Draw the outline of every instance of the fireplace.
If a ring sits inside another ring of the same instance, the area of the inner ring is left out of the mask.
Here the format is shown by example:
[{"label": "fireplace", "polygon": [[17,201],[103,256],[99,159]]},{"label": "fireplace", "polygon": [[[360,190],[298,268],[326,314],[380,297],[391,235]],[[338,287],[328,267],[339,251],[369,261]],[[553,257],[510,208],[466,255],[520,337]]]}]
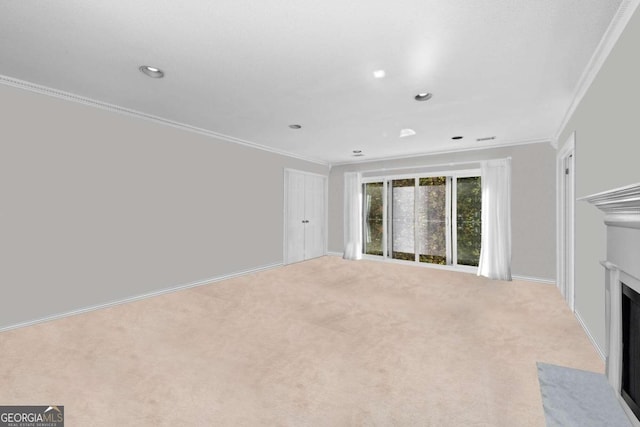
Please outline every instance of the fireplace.
[{"label": "fireplace", "polygon": [[622,358],[621,391],[622,397],[636,417],[640,419],[640,306],[640,294],[624,283],[621,283],[622,291],[622,299],[621,303],[622,315]]},{"label": "fireplace", "polygon": [[606,268],[605,278],[606,364],[606,373],[608,381],[616,394],[621,405],[633,425],[640,427],[640,261],[640,195],[640,183],[587,197],[583,199],[593,204],[605,213],[604,221],[607,227],[607,237],[606,260],[600,263]]}]

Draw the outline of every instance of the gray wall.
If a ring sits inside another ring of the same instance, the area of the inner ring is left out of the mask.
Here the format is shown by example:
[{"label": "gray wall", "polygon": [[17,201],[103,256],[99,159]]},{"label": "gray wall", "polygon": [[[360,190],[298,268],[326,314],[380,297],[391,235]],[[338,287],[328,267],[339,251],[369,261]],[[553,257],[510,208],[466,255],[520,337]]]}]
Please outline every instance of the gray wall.
[{"label": "gray wall", "polygon": [[555,280],[556,272],[555,245],[555,214],[555,159],[556,153],[550,144],[542,143],[437,155],[385,161],[336,166],[332,168],[329,181],[329,252],[343,252],[343,181],[345,172],[390,168],[406,168],[499,158],[512,157],[512,270],[514,275],[550,280]]},{"label": "gray wall", "polygon": [[[626,185],[640,182],[640,143],[638,136],[640,125],[640,61],[638,53],[640,49],[640,14],[637,10],[558,140],[562,146],[572,132],[576,131],[576,197],[580,197]],[[606,231],[603,221],[603,214],[596,208],[585,202],[578,201],[576,205],[576,237],[575,304],[576,310],[601,349],[605,349],[604,290],[604,269],[598,264],[606,255]]]},{"label": "gray wall", "polygon": [[0,260],[0,328],[61,313],[236,272],[282,262],[283,246],[283,168],[287,167],[328,174],[327,167],[269,153],[162,125],[6,86],[0,84]]}]

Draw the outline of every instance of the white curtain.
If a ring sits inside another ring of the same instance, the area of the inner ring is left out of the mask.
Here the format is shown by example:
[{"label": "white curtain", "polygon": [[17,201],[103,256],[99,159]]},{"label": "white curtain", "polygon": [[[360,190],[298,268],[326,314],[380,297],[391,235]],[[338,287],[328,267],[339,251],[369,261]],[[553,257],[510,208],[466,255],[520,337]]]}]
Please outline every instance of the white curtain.
[{"label": "white curtain", "polygon": [[362,192],[361,177],[360,173],[354,172],[345,172],[344,189],[344,259],[357,260],[362,258]]},{"label": "white curtain", "polygon": [[478,272],[479,275],[498,280],[511,280],[511,158],[482,162],[482,226],[481,249]]}]

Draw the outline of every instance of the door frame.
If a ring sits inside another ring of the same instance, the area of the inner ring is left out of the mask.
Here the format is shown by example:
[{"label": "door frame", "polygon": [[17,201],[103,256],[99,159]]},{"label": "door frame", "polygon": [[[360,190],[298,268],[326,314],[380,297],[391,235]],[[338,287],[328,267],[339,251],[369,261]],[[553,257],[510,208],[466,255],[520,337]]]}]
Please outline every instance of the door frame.
[{"label": "door frame", "polygon": [[287,177],[289,173],[296,173],[306,175],[321,177],[324,181],[324,219],[323,236],[324,240],[323,255],[327,255],[328,247],[328,176],[323,174],[316,173],[290,168],[283,168],[283,176],[282,174],[284,192],[283,193],[283,257],[282,264],[285,265],[291,264],[287,262],[288,258],[287,247],[288,237],[287,233],[288,223],[288,182]]},{"label": "door frame", "polygon": [[[575,132],[572,132],[562,148],[558,151],[556,161],[557,212],[557,286],[571,310],[575,312]],[[571,164],[567,175],[567,163]]]}]

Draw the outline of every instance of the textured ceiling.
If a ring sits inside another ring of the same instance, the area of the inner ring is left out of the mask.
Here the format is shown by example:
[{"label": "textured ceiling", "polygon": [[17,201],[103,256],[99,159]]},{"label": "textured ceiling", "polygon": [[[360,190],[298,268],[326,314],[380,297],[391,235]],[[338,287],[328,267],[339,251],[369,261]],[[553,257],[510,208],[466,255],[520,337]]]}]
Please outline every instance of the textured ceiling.
[{"label": "textured ceiling", "polygon": [[[279,151],[334,163],[553,138],[573,99],[579,81],[620,4],[620,0],[524,0],[498,1],[422,0],[410,1],[282,0],[276,1],[216,0],[106,2],[91,0],[70,0],[62,2],[38,2],[6,0],[0,4],[0,75],[77,95]],[[143,63],[161,68],[166,74],[164,79],[150,79],[137,70]],[[417,103],[412,97],[419,92],[433,92],[432,100]],[[406,138],[398,137],[402,128],[412,128],[417,134]],[[372,71],[384,69],[387,77],[375,80]],[[351,150],[362,150],[366,156],[354,159]],[[495,135],[495,140],[478,143],[476,139]],[[291,130],[288,124],[301,124],[303,129]],[[459,141],[450,140],[455,135],[465,136]]]}]

